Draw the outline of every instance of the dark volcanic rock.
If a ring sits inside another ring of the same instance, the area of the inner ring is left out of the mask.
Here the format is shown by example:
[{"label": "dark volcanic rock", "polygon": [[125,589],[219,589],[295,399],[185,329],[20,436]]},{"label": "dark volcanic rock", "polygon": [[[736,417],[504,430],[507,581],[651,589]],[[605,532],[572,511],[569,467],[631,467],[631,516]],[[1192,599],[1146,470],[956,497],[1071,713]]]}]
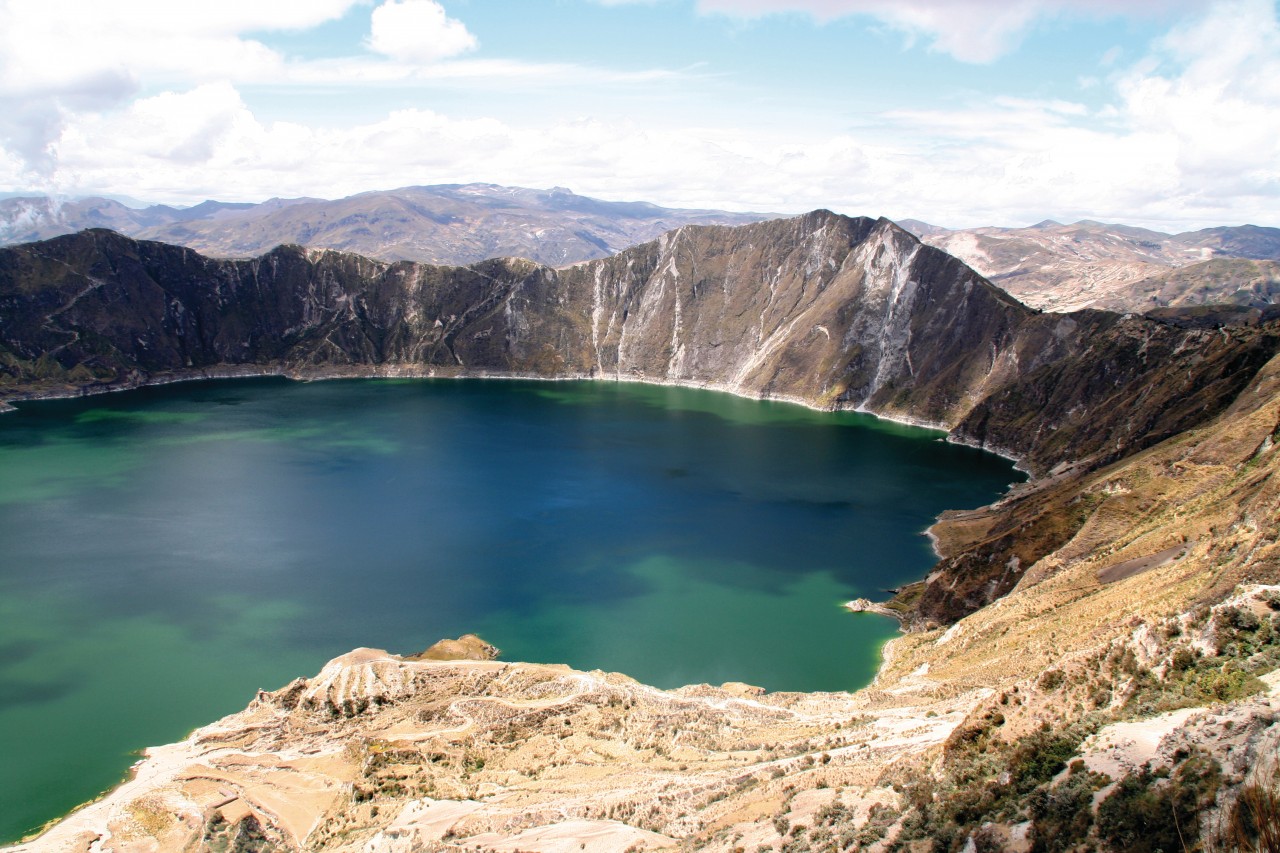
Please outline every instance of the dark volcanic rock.
[{"label": "dark volcanic rock", "polygon": [[494,259],[463,267],[378,262],[349,254],[284,246],[250,261],[211,260],[187,249],[94,230],[0,251],[0,393],[12,398],[49,393],[79,393],[189,376],[268,372],[291,375],[358,374],[589,376],[700,385],[751,395],[788,398],[823,407],[853,408],[953,428],[956,438],[1016,455],[1036,474],[1063,462],[1101,463],[1180,431],[1222,409],[1278,346],[1275,321],[1217,329],[1094,311],[1065,316],[1038,313],[1021,305],[960,262],[890,223],[817,211],[806,216],[736,227],[690,225],[609,258],[557,271],[522,260]]},{"label": "dark volcanic rock", "polygon": [[1026,370],[978,403],[954,429],[955,436],[983,446],[1005,450],[1023,458],[1033,472],[1041,473],[1062,462],[1088,459],[1092,465],[1103,464],[1172,436],[1224,409],[1280,346],[1280,325],[1274,323],[1252,327],[1200,329],[1101,311],[1084,311],[1069,315],[1042,314],[1032,323],[1048,327],[1053,337],[1075,341],[1078,345],[1050,360],[1028,364]]}]

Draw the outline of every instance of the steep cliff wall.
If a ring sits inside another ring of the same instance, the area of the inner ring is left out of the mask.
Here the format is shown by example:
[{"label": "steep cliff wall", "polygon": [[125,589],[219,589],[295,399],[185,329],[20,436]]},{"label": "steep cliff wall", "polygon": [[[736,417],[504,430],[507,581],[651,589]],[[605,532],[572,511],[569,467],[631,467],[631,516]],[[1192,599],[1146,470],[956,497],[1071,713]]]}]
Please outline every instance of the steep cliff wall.
[{"label": "steep cliff wall", "polygon": [[347,254],[283,246],[250,261],[218,261],[172,245],[134,241],[100,229],[0,251],[0,393],[11,399],[46,393],[78,393],[248,368],[294,375],[377,372],[459,375],[591,376],[703,385],[749,395],[789,398],[820,407],[853,408],[953,428],[956,438],[1016,455],[1036,474],[1068,461],[1100,464],[1178,432],[1221,410],[1277,348],[1277,323],[1207,330],[1100,312],[1045,316],[1024,307],[957,260],[920,242],[887,220],[853,219],[818,210],[806,216],[738,227],[686,227],[609,258],[558,271],[518,259],[494,259],[463,268],[378,262]]}]

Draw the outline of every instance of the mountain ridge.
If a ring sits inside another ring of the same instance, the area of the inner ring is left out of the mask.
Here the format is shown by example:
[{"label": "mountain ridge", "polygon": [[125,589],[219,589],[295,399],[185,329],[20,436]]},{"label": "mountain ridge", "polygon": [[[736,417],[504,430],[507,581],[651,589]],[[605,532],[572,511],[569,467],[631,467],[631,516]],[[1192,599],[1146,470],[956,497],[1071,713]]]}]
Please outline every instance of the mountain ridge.
[{"label": "mountain ridge", "polygon": [[[89,227],[107,227],[136,238],[180,244],[217,257],[250,258],[287,243],[348,251],[379,259],[462,265],[497,256],[522,256],[554,267],[605,257],[684,224],[743,224],[772,217],[721,211],[665,209],[647,202],[610,202],[577,195],[561,186],[543,190],[476,183],[405,187],[360,193],[342,199],[274,198],[260,204],[207,201],[185,209],[162,205],[130,208],[114,200],[90,197],[59,202],[47,197],[0,198],[0,243],[39,240]],[[1213,227],[1176,234],[1086,219],[1068,225],[1049,219],[1026,228],[947,229],[914,219],[903,219],[903,226],[926,242],[947,250],[1033,307],[1062,312],[1091,308],[1143,313],[1168,307],[1222,303],[1259,307],[1271,305],[1280,289],[1275,263],[1280,260],[1280,229],[1250,225]]]},{"label": "mountain ridge", "polygon": [[525,256],[548,265],[560,265],[604,256],[658,236],[662,232],[686,223],[738,224],[763,219],[765,215],[665,208],[645,202],[611,202],[580,196],[562,187],[543,190],[474,183],[403,187],[390,190],[365,192],[335,200],[311,198],[274,198],[258,204],[208,200],[189,208],[154,205],[136,210],[113,200],[92,197],[59,203],[47,197],[20,197],[0,200],[0,243],[17,243],[49,238],[91,227],[106,227],[132,237],[181,244],[220,257],[251,257],[287,243],[354,252],[379,259],[465,264],[496,256]]},{"label": "mountain ridge", "polygon": [[[184,248],[93,231],[0,251],[0,341],[9,387],[59,379],[82,391],[140,383],[155,375],[263,365],[287,374],[367,370],[627,378],[715,387],[752,396],[784,397],[822,408],[850,408],[951,429],[953,438],[1018,457],[1036,473],[1083,460],[1096,465],[1171,434],[1222,407],[1272,351],[1274,323],[1204,328],[1094,311],[1069,315],[1043,314],[1027,308],[949,255],[925,245],[891,222],[816,211],[800,217],[741,226],[687,226],[608,258],[556,270],[519,259],[491,259],[465,267],[383,262],[334,251],[281,246],[251,261],[218,261]],[[1131,402],[1159,400],[1142,418],[1123,407],[1081,418],[1081,408],[1103,393]],[[1050,432],[1025,428],[1050,416],[1062,419]]]},{"label": "mountain ridge", "polygon": [[1172,306],[1227,303],[1256,307],[1272,304],[1279,288],[1273,263],[1280,259],[1280,229],[1249,225],[1211,228],[1172,234],[1136,227],[1084,220],[1068,225],[1048,220],[1026,228],[988,227],[950,230],[912,219],[910,230],[926,242],[953,253],[1031,306],[1064,313],[1085,308],[1140,312]]}]

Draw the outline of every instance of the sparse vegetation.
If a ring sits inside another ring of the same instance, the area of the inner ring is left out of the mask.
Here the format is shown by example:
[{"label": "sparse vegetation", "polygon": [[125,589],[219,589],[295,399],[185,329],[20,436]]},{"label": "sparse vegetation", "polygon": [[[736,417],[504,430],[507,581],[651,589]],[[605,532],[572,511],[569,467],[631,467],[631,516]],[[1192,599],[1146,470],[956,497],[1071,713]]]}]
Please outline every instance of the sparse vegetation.
[{"label": "sparse vegetation", "polygon": [[1111,849],[1147,853],[1200,849],[1200,815],[1213,803],[1221,782],[1221,769],[1216,760],[1201,753],[1194,753],[1179,763],[1171,774],[1156,772],[1146,768],[1121,780],[1113,791],[1098,805],[1096,817],[1097,837]]}]

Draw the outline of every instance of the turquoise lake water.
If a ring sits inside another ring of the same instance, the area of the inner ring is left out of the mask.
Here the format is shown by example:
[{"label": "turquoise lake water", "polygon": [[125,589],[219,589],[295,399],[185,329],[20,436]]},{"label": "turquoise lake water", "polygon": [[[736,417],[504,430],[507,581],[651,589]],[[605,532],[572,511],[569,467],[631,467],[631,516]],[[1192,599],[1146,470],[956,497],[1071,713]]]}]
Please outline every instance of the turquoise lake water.
[{"label": "turquoise lake water", "polygon": [[922,578],[935,560],[922,532],[940,511],[989,503],[1019,476],[1003,458],[942,442],[940,434],[849,413],[834,414],[703,391],[632,384],[406,380],[297,383],[269,379],[179,384],[78,400],[33,402],[0,417],[0,840],[12,840],[117,783],[141,747],[182,739],[191,729],[242,708],[259,688],[274,689],[359,645],[413,653],[440,639],[474,631],[503,650],[503,658],[621,671],[658,686],[737,680],[777,690],[849,690],[867,684],[896,625],[885,617],[846,613],[839,603]]}]

